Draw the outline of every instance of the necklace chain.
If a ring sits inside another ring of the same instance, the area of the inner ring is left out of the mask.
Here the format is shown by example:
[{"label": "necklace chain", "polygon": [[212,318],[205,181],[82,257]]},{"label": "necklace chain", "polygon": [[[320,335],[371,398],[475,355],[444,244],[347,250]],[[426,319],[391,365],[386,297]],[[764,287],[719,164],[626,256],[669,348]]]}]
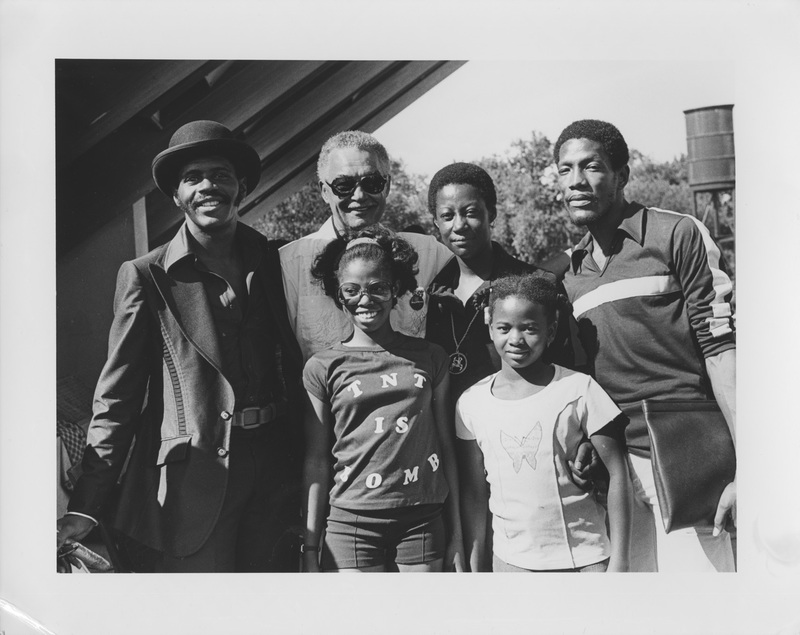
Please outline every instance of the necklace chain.
[{"label": "necklace chain", "polygon": [[[450,356],[449,372],[454,375],[459,375],[465,372],[468,364],[467,356],[459,350],[469,333],[473,325],[479,314],[483,313],[482,302],[478,303],[476,299],[477,307],[460,340],[456,336],[454,319],[452,309],[450,312],[451,330],[455,346],[455,350]],[[489,282],[489,289],[491,289],[491,279]]]},{"label": "necklace chain", "polygon": [[455,331],[453,315],[452,310],[450,313],[450,317],[453,340],[455,344],[455,353],[458,353],[461,345],[463,343],[479,313],[483,310],[479,307],[478,307],[475,312],[466,329],[460,340],[457,339]]}]

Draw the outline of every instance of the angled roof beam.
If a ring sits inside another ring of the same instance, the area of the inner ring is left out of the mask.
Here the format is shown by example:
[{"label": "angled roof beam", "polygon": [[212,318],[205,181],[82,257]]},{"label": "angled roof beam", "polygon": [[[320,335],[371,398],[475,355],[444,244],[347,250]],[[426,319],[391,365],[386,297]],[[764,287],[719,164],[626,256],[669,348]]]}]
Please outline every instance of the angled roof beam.
[{"label": "angled roof beam", "polygon": [[[323,61],[252,61],[163,130],[144,136],[138,130],[126,131],[122,130],[69,167],[64,177],[65,181],[74,180],[77,184],[70,183],[71,189],[63,193],[58,212],[58,247],[61,254],[73,247],[85,236],[96,229],[115,215],[129,208],[135,201],[154,189],[150,169],[152,158],[167,146],[172,133],[184,123],[198,119],[212,119],[220,122],[237,132],[250,123],[264,111],[276,106],[289,95],[295,92],[328,63]],[[91,191],[91,197],[85,197],[86,191]]]},{"label": "angled roof beam", "polygon": [[[264,172],[275,170],[274,161],[282,161],[280,149],[291,149],[292,143],[303,138],[305,133],[349,104],[353,95],[388,74],[399,63],[388,61],[373,62],[352,62],[333,72],[306,94],[262,123],[257,124],[246,140],[255,148],[265,165]],[[154,198],[148,208],[150,235],[155,238],[162,235],[182,220],[182,216],[171,200],[163,196]]]},{"label": "angled roof beam", "polygon": [[189,61],[156,61],[151,69],[125,84],[125,89],[117,92],[113,97],[113,103],[103,116],[91,124],[89,128],[67,143],[60,158],[67,162],[71,162],[94,146],[131,118],[143,112],[149,113],[156,110],[173,95],[183,90],[186,85],[193,83],[222,63],[202,60]]},{"label": "angled roof beam", "polygon": [[[315,163],[322,141],[340,130],[357,129],[372,132],[461,66],[465,62],[410,62],[398,71],[390,80],[374,89],[356,97],[349,108],[314,132],[314,138],[290,149],[280,157],[275,170],[270,170],[267,178],[263,178],[255,192],[247,198],[240,213],[244,215],[257,207],[264,209],[274,207],[291,192],[284,192],[280,198],[274,197],[283,183]],[[260,206],[265,199],[271,201],[266,208]]]},{"label": "angled roof beam", "polygon": [[[465,63],[453,61],[439,67],[387,107],[368,120],[361,123],[358,127],[365,131],[373,132],[391,118],[443,79]],[[308,182],[316,180],[316,155],[309,165],[300,168],[296,174],[270,191],[264,199],[246,209],[243,213],[245,221],[249,223],[257,217],[272,209]],[[392,148],[387,148],[390,153]]]},{"label": "angled roof beam", "polygon": [[[335,115],[321,121],[316,127],[305,121],[306,134],[271,157],[266,157],[266,168],[262,174],[262,179],[254,193],[248,196],[240,212],[242,216],[268,211],[307,182],[315,179],[315,164],[322,143],[331,135],[345,129],[361,129],[371,133],[465,63],[461,61],[442,62],[410,62],[400,64],[395,72],[379,84],[363,92],[357,92],[349,97],[350,103],[336,111]],[[159,206],[158,216],[150,216],[151,244],[158,244],[169,238],[183,218],[179,210],[169,201],[164,200]]]}]

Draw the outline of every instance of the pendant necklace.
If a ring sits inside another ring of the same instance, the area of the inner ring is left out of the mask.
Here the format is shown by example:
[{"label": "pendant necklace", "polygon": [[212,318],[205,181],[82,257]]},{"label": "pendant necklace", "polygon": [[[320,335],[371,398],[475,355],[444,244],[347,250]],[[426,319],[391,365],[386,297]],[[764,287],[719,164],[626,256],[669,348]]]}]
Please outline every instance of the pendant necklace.
[{"label": "pendant necklace", "polygon": [[449,356],[449,372],[454,375],[460,375],[466,370],[468,362],[466,355],[458,350],[467,336],[478,314],[482,313],[482,309],[478,307],[460,340],[456,338],[453,315],[451,310],[450,315],[451,327],[456,351]]}]

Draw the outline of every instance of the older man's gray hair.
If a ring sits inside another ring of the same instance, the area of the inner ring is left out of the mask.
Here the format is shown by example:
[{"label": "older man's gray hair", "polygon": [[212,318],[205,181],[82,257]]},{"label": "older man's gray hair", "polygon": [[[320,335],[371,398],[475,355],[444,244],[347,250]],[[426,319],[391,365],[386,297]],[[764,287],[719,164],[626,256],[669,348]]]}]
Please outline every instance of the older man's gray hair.
[{"label": "older man's gray hair", "polygon": [[372,153],[377,159],[381,170],[384,175],[388,175],[390,166],[389,156],[384,146],[373,136],[367,132],[350,130],[337,133],[328,139],[322,146],[317,164],[317,173],[319,180],[326,180],[323,176],[327,171],[330,155],[336,149],[352,147],[364,151]]}]

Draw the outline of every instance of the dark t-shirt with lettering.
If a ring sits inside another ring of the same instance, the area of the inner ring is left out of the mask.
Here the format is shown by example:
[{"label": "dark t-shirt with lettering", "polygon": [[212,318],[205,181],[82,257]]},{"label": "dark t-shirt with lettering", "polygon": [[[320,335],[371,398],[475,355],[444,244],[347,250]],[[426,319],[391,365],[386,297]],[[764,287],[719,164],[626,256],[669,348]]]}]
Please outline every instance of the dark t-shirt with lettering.
[{"label": "dark t-shirt with lettering", "polygon": [[447,376],[447,358],[443,348],[420,339],[399,334],[390,347],[353,347],[337,344],[314,355],[306,364],[303,375],[305,388],[313,395],[330,406],[334,420],[334,483],[330,493],[330,504],[347,509],[384,509],[445,502],[448,490],[441,461],[441,448],[432,409],[433,390]]}]

